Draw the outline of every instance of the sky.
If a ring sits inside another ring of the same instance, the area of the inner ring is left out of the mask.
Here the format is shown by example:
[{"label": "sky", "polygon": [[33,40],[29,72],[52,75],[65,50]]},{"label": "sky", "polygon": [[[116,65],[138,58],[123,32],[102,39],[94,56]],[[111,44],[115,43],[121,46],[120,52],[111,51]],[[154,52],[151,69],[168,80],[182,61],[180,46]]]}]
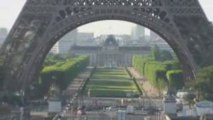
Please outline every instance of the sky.
[{"label": "sky", "polygon": [[[96,34],[94,35],[103,34],[129,34],[131,33],[131,29],[134,25],[135,24],[123,21],[98,21],[100,22],[96,22],[85,25],[78,28],[80,32],[93,32]],[[3,27],[8,28],[6,29],[11,29],[11,28],[18,16],[26,0],[0,0],[0,28]],[[213,0],[199,0],[207,16],[210,21],[213,21]],[[125,28],[127,29],[122,29]]]}]

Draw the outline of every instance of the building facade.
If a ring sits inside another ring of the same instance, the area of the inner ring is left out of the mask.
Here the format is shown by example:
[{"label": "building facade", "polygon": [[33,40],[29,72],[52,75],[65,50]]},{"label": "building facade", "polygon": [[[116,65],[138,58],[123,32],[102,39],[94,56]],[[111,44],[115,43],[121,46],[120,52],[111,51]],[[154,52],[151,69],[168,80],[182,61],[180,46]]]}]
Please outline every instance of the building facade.
[{"label": "building facade", "polygon": [[76,29],[68,33],[64,36],[57,42],[55,44],[50,51],[50,53],[57,54],[67,54],[69,51],[72,45],[84,45],[88,44],[88,42],[89,40],[91,44],[91,42],[94,38],[94,33],[90,33],[78,32],[78,30]]},{"label": "building facade", "polygon": [[90,58],[90,64],[91,66],[104,67],[112,68],[113,67],[127,67],[132,66],[132,57],[135,55],[141,55],[146,54],[150,52],[150,47],[146,46],[120,46],[118,42],[113,35],[109,35],[101,45],[93,46],[78,46],[76,45],[71,47],[71,54],[74,55],[88,55]]},{"label": "building facade", "polygon": [[132,39],[137,40],[141,40],[139,39],[144,40],[145,38],[145,27],[138,25],[136,25],[132,30]]}]

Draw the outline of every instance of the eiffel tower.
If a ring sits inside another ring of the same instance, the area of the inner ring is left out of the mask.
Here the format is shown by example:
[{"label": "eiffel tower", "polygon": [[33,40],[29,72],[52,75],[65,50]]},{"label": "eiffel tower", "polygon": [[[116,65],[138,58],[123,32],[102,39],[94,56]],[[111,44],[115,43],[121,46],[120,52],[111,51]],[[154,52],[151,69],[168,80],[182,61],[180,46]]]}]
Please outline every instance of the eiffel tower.
[{"label": "eiffel tower", "polygon": [[3,58],[6,69],[6,78],[5,83],[6,89],[17,89],[22,88],[29,84],[32,80],[37,78],[38,75],[45,57],[52,47],[63,35],[80,26],[92,22],[102,20],[122,20],[132,22],[147,27],[165,39],[175,52],[181,63],[186,75],[185,74],[186,79],[194,79],[194,76],[201,65],[203,66],[213,63],[213,32],[211,23],[209,22],[202,9],[198,0],[27,0],[27,1],[1,49],[1,54]]}]

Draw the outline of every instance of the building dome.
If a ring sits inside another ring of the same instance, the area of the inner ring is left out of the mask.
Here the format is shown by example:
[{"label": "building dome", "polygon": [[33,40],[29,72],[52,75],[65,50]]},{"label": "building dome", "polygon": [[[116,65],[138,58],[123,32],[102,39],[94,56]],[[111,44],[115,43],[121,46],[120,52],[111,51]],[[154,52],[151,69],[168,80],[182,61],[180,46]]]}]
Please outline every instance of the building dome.
[{"label": "building dome", "polygon": [[103,46],[119,46],[119,45],[114,36],[113,35],[109,35],[106,39],[103,44]]}]

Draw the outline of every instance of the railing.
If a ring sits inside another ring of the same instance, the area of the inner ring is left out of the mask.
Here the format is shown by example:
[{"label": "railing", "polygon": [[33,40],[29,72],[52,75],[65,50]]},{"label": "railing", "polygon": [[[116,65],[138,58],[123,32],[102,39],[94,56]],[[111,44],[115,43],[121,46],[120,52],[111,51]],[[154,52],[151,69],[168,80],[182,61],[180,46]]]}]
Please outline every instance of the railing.
[{"label": "railing", "polygon": [[[112,114],[106,113],[102,113],[100,112],[96,114],[85,115],[81,116],[68,116],[61,119],[64,120],[118,120],[119,116],[117,112],[115,111],[113,112],[110,113]],[[136,114],[132,115],[128,114],[125,114],[125,116],[126,120],[142,120],[148,115],[140,114]],[[149,120],[163,120],[165,119],[161,119],[160,113],[159,115],[155,114],[157,115],[151,115]]]},{"label": "railing", "polygon": [[135,84],[137,88],[140,93],[141,96],[143,94],[142,90],[143,90],[140,86],[140,85],[137,81],[136,79],[132,74],[127,67],[125,68],[128,74],[133,80],[133,81]]},{"label": "railing", "polygon": [[0,120],[20,120],[20,116],[21,116],[20,112],[11,112],[13,113],[5,114],[0,114]]},{"label": "railing", "polygon": [[100,117],[88,117],[82,116],[80,117],[67,117],[62,119],[65,120],[118,120],[118,118],[114,118],[104,117],[98,116]]}]

